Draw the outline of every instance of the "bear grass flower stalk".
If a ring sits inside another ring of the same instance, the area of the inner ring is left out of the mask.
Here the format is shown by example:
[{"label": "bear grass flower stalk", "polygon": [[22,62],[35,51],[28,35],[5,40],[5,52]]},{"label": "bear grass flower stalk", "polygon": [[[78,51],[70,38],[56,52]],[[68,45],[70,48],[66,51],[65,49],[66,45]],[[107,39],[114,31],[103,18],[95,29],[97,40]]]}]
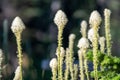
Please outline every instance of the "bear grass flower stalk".
[{"label": "bear grass flower stalk", "polygon": [[84,80],[84,70],[83,59],[83,55],[81,50],[78,50],[79,63],[80,69],[80,80]]},{"label": "bear grass flower stalk", "polygon": [[49,64],[49,65],[52,70],[52,80],[57,80],[56,75],[57,77],[57,67],[58,65],[57,60],[58,59],[55,58],[51,59],[51,60]]},{"label": "bear grass flower stalk", "polygon": [[21,19],[18,17],[17,17],[13,20],[12,24],[11,29],[14,34],[16,38],[17,43],[18,57],[18,61],[20,68],[20,80],[22,80],[23,79],[22,74],[22,54],[21,41],[21,35],[23,31],[25,28],[25,26]]},{"label": "bear grass flower stalk", "polygon": [[66,64],[64,76],[64,80],[68,80],[69,72],[69,49],[67,47],[66,51],[65,60],[65,66]]},{"label": "bear grass flower stalk", "polygon": [[87,38],[86,37],[87,23],[84,19],[81,23],[81,31],[82,37],[79,41],[78,43],[78,47],[79,47],[83,55],[84,63],[85,73],[87,77],[87,80],[89,80],[89,76],[88,67],[87,61],[88,61],[86,57],[86,53],[88,48],[89,48],[89,43]]},{"label": "bear grass flower stalk", "polygon": [[111,39],[110,26],[110,19],[111,11],[109,9],[105,9],[104,11],[105,21],[105,32],[106,38],[107,52],[108,56],[111,56],[111,47],[112,47],[111,43]]},{"label": "bear grass flower stalk", "polygon": [[70,34],[69,39],[69,64],[70,70],[71,80],[75,80],[74,77],[74,69],[73,66],[74,68],[73,64],[74,60],[73,55],[73,47],[75,36],[76,38],[75,34]]},{"label": "bear grass flower stalk", "polygon": [[94,72],[95,80],[98,80],[98,74],[97,76],[98,69],[97,71],[98,67],[98,62],[97,58],[98,48],[98,32],[99,26],[101,22],[101,17],[99,13],[97,12],[99,11],[93,11],[90,16],[89,23],[93,29],[94,32],[92,46],[93,44],[93,58]]},{"label": "bear grass flower stalk", "polygon": [[[80,64],[79,62],[80,66],[80,70],[81,76],[81,80],[84,80],[84,73],[83,72],[85,67],[85,72],[88,80],[89,80],[88,68],[87,63],[87,59],[85,58],[86,52],[89,47],[89,43],[87,38],[83,37],[79,40],[77,47],[79,47],[80,52],[79,50],[78,54],[80,59],[79,58]],[[83,62],[84,64],[85,65],[82,64]],[[81,56],[82,56],[82,57],[81,58]],[[84,66],[84,67],[83,68],[83,66]],[[83,69],[83,70],[82,71],[82,69]]]},{"label": "bear grass flower stalk", "polygon": [[54,19],[54,23],[57,25],[58,29],[58,43],[57,52],[58,56],[57,54],[58,64],[58,78],[59,80],[63,80],[62,71],[62,67],[60,67],[60,59],[61,61],[60,54],[61,53],[60,49],[62,46],[62,38],[63,30],[65,26],[68,21],[68,20],[65,13],[61,10],[57,11],[57,12]]},{"label": "bear grass flower stalk", "polygon": [[[63,47],[61,47],[60,50],[60,62],[59,66],[60,65],[61,74],[63,77],[63,69],[62,68],[65,55],[65,51]],[[58,53],[55,54],[58,56]],[[61,77],[61,79],[62,79],[62,78]]]}]

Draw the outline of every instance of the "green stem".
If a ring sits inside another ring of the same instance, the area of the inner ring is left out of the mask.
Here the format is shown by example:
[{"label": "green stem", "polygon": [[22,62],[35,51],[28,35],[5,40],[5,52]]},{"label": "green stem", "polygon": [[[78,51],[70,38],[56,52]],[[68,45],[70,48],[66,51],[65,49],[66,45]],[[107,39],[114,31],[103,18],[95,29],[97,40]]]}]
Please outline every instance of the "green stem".
[{"label": "green stem", "polygon": [[18,56],[18,60],[20,68],[20,80],[24,80],[23,79],[22,75],[23,77],[22,72],[22,54],[21,41],[21,33],[15,33],[16,37],[17,44]]},{"label": "green stem", "polygon": [[80,72],[80,80],[84,80],[84,73],[83,60],[83,52],[79,53],[78,54],[79,60]]},{"label": "green stem", "polygon": [[67,47],[66,51],[65,62],[66,67],[65,71],[65,75],[63,76],[65,76],[65,80],[68,80],[69,70],[69,59],[68,61],[69,57],[69,49]]},{"label": "green stem", "polygon": [[63,29],[60,27],[59,26],[58,33],[58,45],[57,52],[58,64],[58,80],[63,80],[62,72],[62,68],[60,55],[61,51],[60,49],[62,46],[62,37]]},{"label": "green stem", "polygon": [[74,41],[73,40],[69,40],[69,51],[70,49],[69,54],[70,55],[69,58],[70,70],[71,80],[74,80],[74,71],[73,64],[74,60],[73,55],[73,47]]},{"label": "green stem", "polygon": [[[93,41],[95,42],[92,42],[93,46],[93,60],[94,68],[94,72],[95,80],[98,80],[97,70],[98,66],[97,54],[98,52],[98,31],[97,27],[94,27],[94,36]],[[96,26],[96,25],[95,24],[95,26]]]},{"label": "green stem", "polygon": [[56,69],[52,69],[52,75],[53,73],[52,80],[58,80],[56,78],[57,70]]},{"label": "green stem", "polygon": [[83,49],[84,59],[84,63],[85,73],[87,77],[87,80],[90,80],[89,76],[88,65],[88,61],[87,63],[88,60],[86,58],[86,49]]},{"label": "green stem", "polygon": [[76,64],[74,64],[74,80],[78,80],[78,65]]}]

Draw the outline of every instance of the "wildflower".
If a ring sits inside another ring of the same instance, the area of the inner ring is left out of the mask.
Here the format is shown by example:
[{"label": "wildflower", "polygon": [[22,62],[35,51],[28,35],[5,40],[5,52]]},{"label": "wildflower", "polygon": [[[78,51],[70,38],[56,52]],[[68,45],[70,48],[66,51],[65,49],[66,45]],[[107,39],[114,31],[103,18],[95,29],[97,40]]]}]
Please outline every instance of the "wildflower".
[{"label": "wildflower", "polygon": [[13,33],[21,32],[20,33],[25,29],[25,26],[23,22],[20,17],[16,17],[13,21],[12,24],[11,29]]},{"label": "wildflower", "polygon": [[110,26],[110,19],[111,11],[109,9],[105,9],[104,11],[105,21],[105,29],[106,41],[107,49],[107,53],[110,57],[111,53],[111,47],[112,47],[111,43],[112,43],[111,39]]},{"label": "wildflower", "polygon": [[62,47],[62,38],[63,40],[62,36],[63,30],[65,26],[68,21],[68,20],[65,14],[62,10],[59,10],[56,14],[54,19],[54,23],[57,25],[58,29],[58,42],[57,53],[58,67],[58,78],[59,80],[63,80],[62,72],[63,74],[62,68],[62,64],[63,60],[62,62],[61,52],[60,48]]},{"label": "wildflower", "polygon": [[17,45],[18,55],[18,61],[20,68],[20,80],[22,80],[22,53],[21,40],[21,36],[22,32],[25,28],[25,26],[21,19],[18,17],[17,17],[13,20],[12,24],[11,29],[14,34],[16,38]]},{"label": "wildflower", "polygon": [[90,16],[89,22],[92,26],[93,27],[94,26],[99,27],[100,24],[102,20],[100,15],[98,11],[96,11],[96,10],[92,12]]},{"label": "wildflower", "polygon": [[49,64],[50,68],[56,69],[57,67],[57,59],[55,58],[53,58],[50,62]]},{"label": "wildflower", "polygon": [[65,13],[61,10],[57,11],[57,12],[55,16],[54,21],[54,23],[59,27],[57,28],[61,27],[64,28],[66,24],[68,21],[68,20]]},{"label": "wildflower", "polygon": [[82,37],[79,41],[77,47],[82,48],[89,48],[89,42],[87,38]]},{"label": "wildflower", "polygon": [[73,55],[74,51],[73,50],[74,42],[75,36],[76,38],[75,34],[70,34],[69,39],[69,47],[68,45],[69,49],[69,62],[70,72],[71,80],[75,80],[74,77],[75,79],[74,72],[74,68],[73,64],[74,60],[73,57],[74,59]]}]

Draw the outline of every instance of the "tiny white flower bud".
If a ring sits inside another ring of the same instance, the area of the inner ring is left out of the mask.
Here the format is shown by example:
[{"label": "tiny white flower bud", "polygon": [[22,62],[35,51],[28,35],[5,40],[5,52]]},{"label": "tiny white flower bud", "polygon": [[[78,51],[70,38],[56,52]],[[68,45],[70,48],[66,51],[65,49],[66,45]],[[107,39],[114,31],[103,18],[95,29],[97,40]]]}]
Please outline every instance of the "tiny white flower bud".
[{"label": "tiny white flower bud", "polygon": [[79,41],[77,47],[82,48],[89,48],[89,42],[87,38],[82,37]]},{"label": "tiny white flower bud", "polygon": [[66,24],[68,21],[68,20],[65,13],[61,10],[57,11],[57,12],[55,16],[54,21],[54,23],[59,27],[57,28],[61,27],[64,28]]},{"label": "tiny white flower bud", "polygon": [[69,40],[74,40],[76,36],[74,35],[76,34],[70,34],[69,36]]},{"label": "tiny white flower bud", "polygon": [[57,60],[58,59],[55,58],[51,59],[51,60],[49,64],[50,68],[52,69],[56,69],[58,64],[57,65]]},{"label": "tiny white flower bud", "polygon": [[11,29],[13,33],[20,32],[22,32],[25,28],[25,26],[23,22],[20,17],[16,17],[13,21],[12,24]]},{"label": "tiny white flower bud", "polygon": [[20,80],[20,66],[18,66],[15,72],[15,76],[13,80]]},{"label": "tiny white flower bud", "polygon": [[[95,10],[95,11],[92,12],[89,19],[89,22],[92,25],[92,28],[94,25],[95,27],[99,27],[100,24],[102,20],[101,18],[101,16],[98,11]],[[96,26],[95,26],[96,25]]]}]

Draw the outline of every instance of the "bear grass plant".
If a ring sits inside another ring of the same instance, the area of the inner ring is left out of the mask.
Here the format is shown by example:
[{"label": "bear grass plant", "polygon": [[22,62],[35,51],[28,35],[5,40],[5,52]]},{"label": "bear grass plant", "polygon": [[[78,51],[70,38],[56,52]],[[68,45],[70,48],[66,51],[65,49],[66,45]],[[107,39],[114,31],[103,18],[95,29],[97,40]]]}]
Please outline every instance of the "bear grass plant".
[{"label": "bear grass plant", "polygon": [[[105,29],[105,35],[101,36],[100,37],[98,30],[99,32],[100,25],[102,21],[101,15],[100,15],[98,11],[94,10],[91,14],[89,20],[90,28],[87,33],[87,23],[84,19],[81,23],[81,28],[80,33],[81,31],[82,36],[78,42],[78,43],[77,47],[79,48],[78,52],[79,64],[75,64],[74,61],[74,52],[73,48],[74,44],[75,34],[70,34],[69,39],[69,45],[67,49],[66,47],[66,52],[64,49],[62,50],[60,49],[61,47],[63,48],[62,43],[62,36],[63,30],[68,20],[64,12],[61,10],[58,11],[55,16],[54,21],[58,28],[58,46],[56,51],[57,55],[56,56],[55,61],[53,61],[54,57],[50,62],[50,66],[52,70],[53,78],[52,76],[52,80],[79,80],[77,79],[84,80],[93,80],[91,79],[98,80],[120,80],[120,67],[119,69],[120,63],[120,58],[112,56],[111,50],[112,44],[111,46],[111,42],[110,23],[110,18],[111,12],[109,9],[105,9],[104,11],[104,15]],[[93,63],[93,71],[89,71],[88,67],[89,69],[88,63],[91,62]],[[65,69],[63,68],[63,64],[65,64]],[[64,52],[64,54],[63,54],[63,50],[65,51]],[[54,68],[55,70],[54,72],[53,70]],[[62,55],[65,55],[64,56],[60,56]],[[88,37],[87,35],[88,33]]]},{"label": "bear grass plant", "polygon": [[[78,48],[78,58],[79,63],[78,64],[76,63],[75,65],[74,61],[75,57],[74,56],[74,49],[73,51],[74,46],[74,42],[76,37],[74,33],[70,34],[69,39],[69,44],[68,48],[64,49],[62,43],[63,36],[62,38],[62,36],[64,28],[68,21],[66,14],[61,10],[58,11],[55,16],[54,21],[57,26],[58,30],[58,46],[55,53],[56,57],[51,59],[50,64],[49,63],[52,73],[52,80],[93,80],[91,79],[98,80],[120,80],[120,67],[119,69],[120,63],[120,57],[118,57],[112,56],[111,49],[112,45],[111,44],[110,22],[110,18],[111,12],[109,9],[105,9],[104,11],[105,33],[105,38],[104,36],[100,36],[98,32],[99,30],[102,19],[101,16],[97,10],[96,12],[96,10],[91,13],[89,21],[90,27],[90,28],[87,33],[87,23],[84,19],[81,23],[81,27],[80,32],[82,35],[82,36],[79,40],[77,45],[76,45]],[[13,80],[23,80],[24,78],[23,79],[22,58],[22,52],[21,41],[22,41],[21,37],[22,33],[25,28],[25,26],[21,19],[18,17],[16,17],[13,21],[11,28],[11,29],[14,34],[16,38],[18,54],[18,64],[19,64],[15,72],[15,76],[14,76]],[[0,48],[0,80],[2,79],[2,71],[4,67],[3,64],[4,59],[2,50]],[[91,62],[93,63],[93,70],[89,72],[89,68],[88,63]],[[100,49],[99,47],[100,45]]]}]

